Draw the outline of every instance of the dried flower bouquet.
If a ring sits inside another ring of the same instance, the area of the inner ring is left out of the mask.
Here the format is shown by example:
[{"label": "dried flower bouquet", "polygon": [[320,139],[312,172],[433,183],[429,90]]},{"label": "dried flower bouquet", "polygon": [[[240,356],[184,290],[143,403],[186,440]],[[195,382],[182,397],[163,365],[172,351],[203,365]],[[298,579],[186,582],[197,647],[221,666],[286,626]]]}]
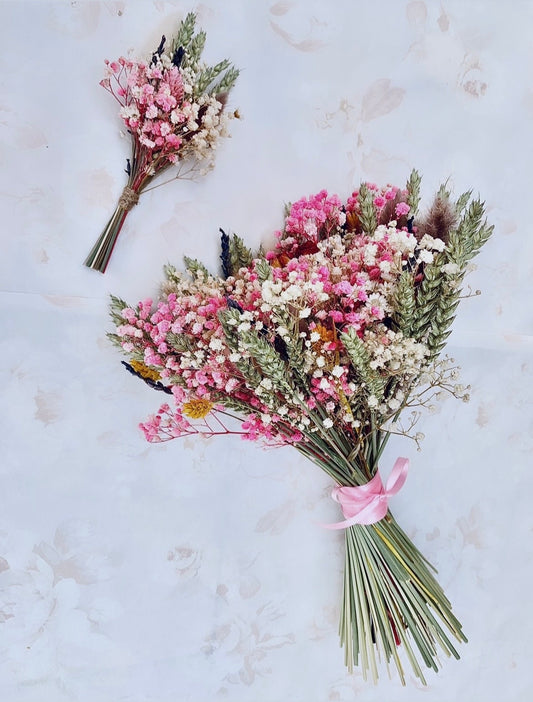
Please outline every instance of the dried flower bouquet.
[{"label": "dried flower bouquet", "polygon": [[195,13],[189,13],[182,22],[174,39],[167,45],[165,35],[149,62],[135,61],[121,57],[115,62],[106,61],[108,75],[100,83],[121,104],[120,116],[131,138],[131,156],[127,161],[128,181],[111,218],[86,260],[84,265],[104,273],[128,212],[136,205],[142,192],[147,190],[154,178],[174,165],[179,168],[175,178],[190,177],[195,171],[206,172],[214,165],[214,154],[220,138],[228,135],[228,121],[239,113],[228,113],[225,109],[229,93],[240,73],[226,59],[213,66],[208,66],[200,60],[207,35],[202,31],[195,34]]},{"label": "dried flower bouquet", "polygon": [[127,369],[173,396],[173,407],[166,403],[141,426],[148,441],[157,442],[193,434],[212,436],[231,433],[274,446],[289,444],[320,467],[335,481],[334,498],[340,503],[345,520],[330,527],[345,529],[346,553],[340,631],[347,668],[359,667],[377,681],[379,661],[393,662],[405,683],[405,660],[424,684],[424,666],[437,670],[439,651],[458,657],[454,642],[467,641],[431,566],[397,524],[388,507],[388,500],[405,482],[408,461],[399,458],[385,487],[378,468],[385,446],[393,434],[409,435],[417,444],[422,437],[414,428],[420,412],[447,393],[467,400],[468,389],[458,383],[458,370],[451,359],[441,356],[462,294],[462,284],[470,262],[490,236],[482,202],[465,193],[455,203],[443,185],[426,214],[417,219],[421,178],[413,171],[405,189],[364,184],[344,202],[324,191],[290,206],[274,249],[253,255],[240,238],[222,233],[221,276],[211,275],[200,262],[186,258],[187,275],[168,265],[160,298],[155,306],[149,298],[133,308],[118,298],[112,298],[112,316],[117,331],[109,337],[128,356]]}]

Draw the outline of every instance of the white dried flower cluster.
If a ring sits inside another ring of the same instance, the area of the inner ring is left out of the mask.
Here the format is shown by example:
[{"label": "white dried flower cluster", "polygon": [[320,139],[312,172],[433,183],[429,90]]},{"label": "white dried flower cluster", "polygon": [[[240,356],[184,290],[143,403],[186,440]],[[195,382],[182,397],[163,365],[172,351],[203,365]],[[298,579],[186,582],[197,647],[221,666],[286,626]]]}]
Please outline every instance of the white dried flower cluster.
[{"label": "white dried flower cluster", "polygon": [[207,108],[201,118],[200,127],[191,140],[191,145],[195,155],[198,160],[205,160],[210,158],[217,146],[218,140],[229,135],[228,126],[230,120],[233,116],[222,109],[222,105],[212,96],[205,96],[199,99],[198,106]]},{"label": "white dried flower cluster", "polygon": [[380,241],[386,238],[397,252],[399,252],[400,256],[408,256],[413,255],[414,251],[417,246],[417,242],[416,238],[412,233],[396,228],[396,221],[392,220],[388,225],[379,225],[376,229],[372,238],[376,241]]},{"label": "white dried flower cluster", "polygon": [[410,338],[406,338],[399,332],[395,332],[384,327],[380,330],[366,332],[365,337],[365,344],[372,359],[369,364],[372,369],[386,371],[388,375],[400,374],[404,376],[413,376],[418,374],[428,353],[427,346]]}]

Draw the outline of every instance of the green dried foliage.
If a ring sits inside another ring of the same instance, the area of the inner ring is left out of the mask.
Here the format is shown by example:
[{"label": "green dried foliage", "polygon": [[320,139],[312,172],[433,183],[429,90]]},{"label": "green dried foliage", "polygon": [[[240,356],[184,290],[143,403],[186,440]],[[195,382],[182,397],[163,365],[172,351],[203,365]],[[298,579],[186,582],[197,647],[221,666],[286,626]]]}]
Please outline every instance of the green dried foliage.
[{"label": "green dried foliage", "polygon": [[191,12],[185,18],[180,25],[177,34],[171,44],[171,55],[182,46],[185,51],[181,64],[182,68],[190,69],[196,74],[194,92],[196,96],[206,93],[217,95],[229,92],[234,85],[240,72],[226,59],[213,66],[201,67],[200,62],[206,41],[206,33],[202,30],[195,34],[196,14]]},{"label": "green dried foliage", "polygon": [[180,46],[187,50],[194,34],[196,18],[196,14],[192,12],[189,12],[179,26],[178,31],[172,43],[172,53],[177,50]]},{"label": "green dried foliage", "polygon": [[205,92],[210,85],[218,78],[221,73],[230,67],[230,62],[226,59],[225,59],[214,66],[208,67],[200,72],[197,81],[197,89],[199,93]]},{"label": "green dried foliage", "polygon": [[171,264],[166,264],[163,269],[166,279],[171,283],[177,285],[181,283],[182,279],[181,273]]},{"label": "green dried foliage", "polygon": [[[218,311],[218,318],[223,329],[227,345],[230,350],[235,352],[239,351],[239,342],[242,337],[236,329],[241,320],[241,315],[238,310],[231,308]],[[254,364],[253,360],[249,358],[245,358],[238,361],[234,364],[241,374],[248,385],[252,388],[257,388],[263,377]],[[246,413],[250,412],[248,407]]]},{"label": "green dried foliage", "polygon": [[370,358],[367,350],[362,340],[358,336],[353,326],[339,336],[346,350],[357,376],[364,384],[369,393],[380,399],[384,391],[384,382],[377,372],[370,367]]},{"label": "green dried foliage", "polygon": [[261,283],[272,279],[272,269],[270,265],[267,260],[263,258],[256,261],[255,270]]},{"label": "green dried foliage", "polygon": [[111,295],[110,316],[115,326],[119,326],[125,323],[126,321],[122,315],[122,310],[130,306],[123,300],[117,296]]},{"label": "green dried foliage", "polygon": [[218,84],[214,85],[209,93],[217,95],[222,94],[229,92],[235,84],[240,72],[238,69],[233,66],[228,69],[228,70]]},{"label": "green dried foliage", "polygon": [[406,188],[408,192],[407,203],[410,208],[409,216],[412,217],[416,216],[420,200],[420,193],[421,177],[417,170],[413,169],[406,184]]},{"label": "green dried foliage", "polygon": [[218,318],[223,329],[227,345],[232,351],[237,350],[238,344],[237,326],[240,321],[240,314],[238,310],[230,308],[218,311]]},{"label": "green dried foliage", "polygon": [[292,372],[297,383],[303,389],[308,389],[308,379],[305,370],[305,346],[303,341],[299,335],[299,319],[287,312],[277,314],[274,320],[276,325],[280,325],[288,329],[289,333],[283,340],[287,358],[286,363],[290,373]]},{"label": "green dried foliage", "polygon": [[[444,347],[460,300],[462,281],[466,273],[466,268],[471,259],[477,254],[493,232],[493,228],[484,221],[484,204],[479,200],[475,200],[470,203],[458,225],[449,232],[446,250],[435,257],[433,263],[425,267],[423,279],[416,292],[416,309],[411,331],[413,337],[426,343],[430,352],[430,360],[434,359]],[[465,193],[460,197],[455,206],[456,213],[465,210],[471,193]],[[442,266],[450,263],[458,265],[458,273],[449,277],[441,272]]]},{"label": "green dried foliage", "polygon": [[393,306],[395,311],[393,319],[396,324],[398,329],[405,336],[411,336],[416,313],[416,304],[414,280],[412,273],[405,271],[400,275]]},{"label": "green dried foliage", "polygon": [[195,348],[188,336],[185,334],[180,334],[168,332],[166,336],[167,342],[175,352],[182,353],[188,351],[194,351]]},{"label": "green dried foliage", "polygon": [[373,193],[369,189],[365,183],[362,183],[359,190],[358,201],[360,212],[359,218],[364,232],[369,235],[373,234],[377,226],[377,215],[376,208],[373,201],[374,199]]},{"label": "green dried foliage", "polygon": [[[253,389],[257,388],[263,377],[261,373],[255,365],[252,359],[243,359],[235,363],[236,368],[240,371],[248,386]],[[249,405],[246,413],[250,412]]]},{"label": "green dried foliage", "polygon": [[200,262],[196,259],[194,259],[184,256],[184,262],[187,269],[189,271],[193,278],[203,277],[205,279],[209,277],[209,272],[207,268]]},{"label": "green dried foliage", "polygon": [[436,197],[448,200],[449,199],[451,194],[447,187],[447,182],[442,184],[441,185],[436,195]]},{"label": "green dried foliage", "polygon": [[183,67],[189,67],[196,71],[202,53],[205,46],[206,38],[206,32],[201,31],[193,37],[190,43],[188,50],[186,50],[182,64]]},{"label": "green dried foliage", "polygon": [[467,191],[461,195],[458,199],[455,204],[455,211],[457,216],[460,216],[470,200],[472,195],[472,191]]},{"label": "green dried foliage", "polygon": [[429,352],[429,360],[436,358],[446,345],[446,341],[451,333],[451,326],[455,318],[455,313],[460,301],[460,289],[448,284],[447,288],[442,289],[436,304],[429,325],[426,342]]},{"label": "green dried foliage", "polygon": [[494,227],[489,227],[483,219],[484,213],[484,204],[478,199],[471,202],[470,205],[464,214],[456,230],[450,233],[447,250],[449,261],[455,263],[462,269],[466,266],[469,261],[476,255],[492,233]]},{"label": "green dried foliage", "polygon": [[437,254],[432,263],[424,267],[424,277],[417,289],[416,296],[416,308],[411,319],[411,336],[418,341],[424,341],[431,324],[439,297],[443,280],[443,275],[440,269],[442,265],[446,262],[444,254]]},{"label": "green dried foliage", "polygon": [[123,341],[121,337],[116,334],[110,333],[105,334],[112,344],[114,346],[122,351],[123,351],[122,345]]},{"label": "green dried foliage", "polygon": [[231,273],[234,276],[240,268],[247,267],[253,262],[253,255],[251,250],[245,246],[243,239],[237,235],[233,234],[230,239],[229,246],[229,250]]},{"label": "green dried foliage", "polygon": [[187,387],[187,381],[181,376],[174,375],[170,375],[167,380],[169,385],[172,386]]},{"label": "green dried foliage", "polygon": [[238,333],[241,346],[245,348],[260,368],[264,376],[270,379],[276,388],[282,391],[290,391],[290,377],[287,372],[286,364],[278,353],[265,337],[261,335],[255,330],[251,330]]},{"label": "green dried foliage", "polygon": [[223,405],[225,409],[233,411],[241,414],[245,416],[250,413],[250,409],[249,405],[225,394],[219,393],[221,394],[213,394],[212,398],[215,402]]}]

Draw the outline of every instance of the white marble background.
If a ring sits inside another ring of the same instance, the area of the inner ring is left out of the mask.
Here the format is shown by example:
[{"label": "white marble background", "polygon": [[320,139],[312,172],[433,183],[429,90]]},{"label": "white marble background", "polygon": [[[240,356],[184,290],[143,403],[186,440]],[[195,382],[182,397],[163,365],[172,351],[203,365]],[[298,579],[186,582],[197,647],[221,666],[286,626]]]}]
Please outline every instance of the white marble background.
[{"label": "white marble background", "polygon": [[[0,556],[0,699],[4,702],[350,702],[449,702],[525,702],[533,698],[531,587],[532,575],[532,401],[533,348],[531,207],[533,139],[533,1],[474,0],[210,1],[191,6],[184,1],[2,2],[0,8],[1,377]],[[447,401],[439,413],[423,419],[423,452],[396,441],[387,459],[407,453],[413,461],[408,483],[393,503],[398,520],[435,565],[469,637],[460,661],[446,660],[424,689],[409,675],[407,689],[384,673],[378,688],[345,673],[336,633],[341,584],[342,537],[316,525],[338,517],[325,476],[289,449],[269,453],[237,439],[146,445],[136,423],[156,409],[161,398],[121,369],[119,356],[106,340],[108,295],[112,292],[134,302],[156,291],[163,264],[189,254],[216,266],[218,226],[234,230],[256,245],[280,225],[283,203],[325,188],[346,196],[362,179],[402,184],[413,166],[424,172],[424,202],[447,177],[457,193],[472,187],[484,197],[495,232],[469,282],[484,295],[463,302],[449,346],[473,389],[470,405]],[[221,150],[216,170],[200,183],[178,182],[152,191],[131,214],[105,277],[81,265],[123,187],[127,143],[120,139],[115,103],[99,86],[104,61],[126,53],[147,54],[192,6],[209,35],[206,56],[215,61],[228,55],[243,70],[232,100],[244,117]]]}]

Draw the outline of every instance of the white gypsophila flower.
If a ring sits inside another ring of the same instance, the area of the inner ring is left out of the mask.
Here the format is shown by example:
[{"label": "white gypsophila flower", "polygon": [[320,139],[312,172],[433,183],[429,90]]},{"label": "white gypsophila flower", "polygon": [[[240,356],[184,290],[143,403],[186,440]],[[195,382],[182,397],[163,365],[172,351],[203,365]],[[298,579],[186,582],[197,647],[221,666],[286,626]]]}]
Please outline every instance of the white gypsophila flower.
[{"label": "white gypsophila flower", "polygon": [[369,243],[364,247],[363,254],[363,260],[365,265],[370,266],[374,265],[376,261],[377,249],[377,245]]},{"label": "white gypsophila flower", "polygon": [[372,237],[373,241],[380,241],[384,239],[384,238],[387,234],[388,230],[386,225],[381,224],[376,227],[376,228]]},{"label": "white gypsophila flower", "polygon": [[313,331],[310,335],[310,342],[313,343],[320,341],[321,337],[319,333],[315,331]]},{"label": "white gypsophila flower", "polygon": [[264,301],[268,303],[273,303],[279,299],[279,295],[282,289],[282,282],[275,282],[271,280],[267,280],[262,283],[261,289],[261,296]]},{"label": "white gypsophila flower", "polygon": [[323,424],[324,428],[328,429],[332,427],[333,427],[333,422],[330,418],[326,418],[323,422]]},{"label": "white gypsophila flower", "polygon": [[441,267],[441,271],[445,274],[450,276],[457,275],[460,271],[460,267],[455,263],[447,263]]},{"label": "white gypsophila flower", "polygon": [[377,407],[379,403],[378,399],[373,395],[370,395],[367,401],[368,407],[372,409]]},{"label": "white gypsophila flower", "polygon": [[300,319],[304,319],[309,317],[311,313],[311,308],[306,307],[299,311],[299,317]]},{"label": "white gypsophila flower", "polygon": [[418,259],[420,262],[428,264],[433,262],[434,258],[434,254],[429,251],[425,249],[424,249],[419,252]]},{"label": "white gypsophila flower", "polygon": [[140,115],[139,111],[136,105],[133,102],[132,104],[122,107],[119,113],[123,119],[139,119]]},{"label": "white gypsophila flower", "polygon": [[298,286],[294,284],[290,284],[286,289],[281,292],[280,297],[283,302],[288,302],[299,299],[302,295],[302,289]]},{"label": "white gypsophila flower", "polygon": [[420,243],[427,237],[431,240],[431,246],[426,246],[426,248],[430,248],[438,252],[443,252],[446,247],[446,243],[442,239],[438,238],[433,238],[426,234],[422,239]]},{"label": "white gypsophila flower", "polygon": [[344,370],[341,366],[337,365],[332,369],[331,373],[334,377],[339,378],[343,375],[344,371]]},{"label": "white gypsophila flower", "polygon": [[390,226],[387,230],[388,239],[391,246],[396,250],[403,254],[412,254],[417,246],[417,241],[415,236],[411,233],[396,229],[395,226]]}]

